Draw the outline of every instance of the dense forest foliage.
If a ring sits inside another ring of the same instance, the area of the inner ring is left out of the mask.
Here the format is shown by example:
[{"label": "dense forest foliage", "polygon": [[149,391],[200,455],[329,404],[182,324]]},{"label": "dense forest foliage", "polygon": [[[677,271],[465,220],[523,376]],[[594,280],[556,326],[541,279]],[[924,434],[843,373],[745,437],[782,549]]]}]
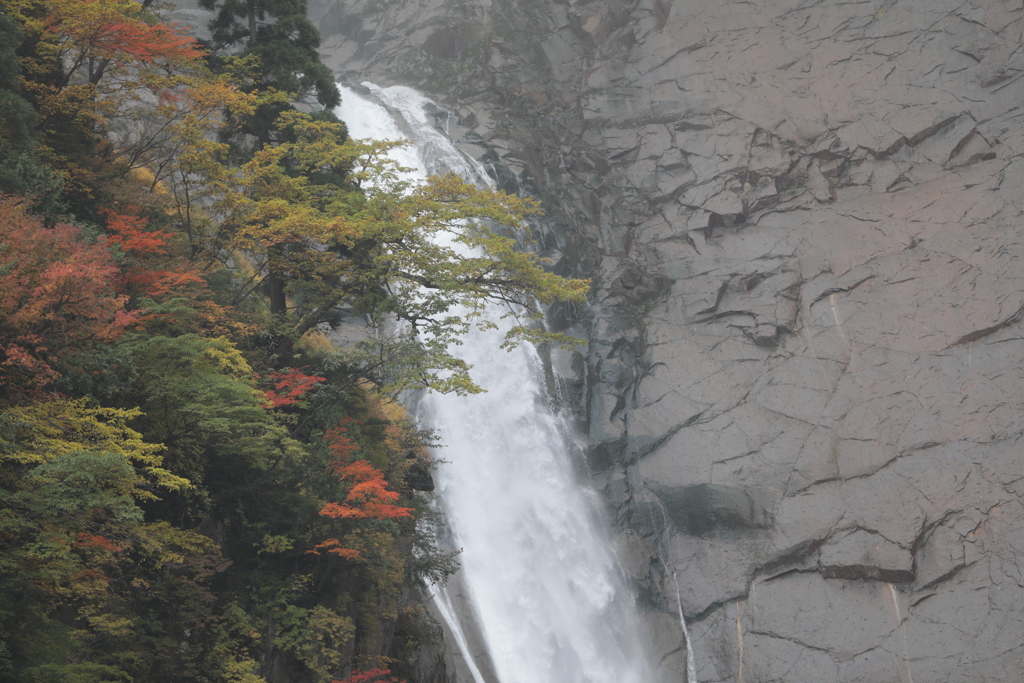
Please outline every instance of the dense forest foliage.
[{"label": "dense forest foliage", "polygon": [[[414,679],[418,647],[433,634],[416,588],[425,580],[443,581],[457,560],[437,548],[430,521],[430,436],[419,431],[394,397],[418,389],[469,393],[480,390],[446,346],[478,323],[483,304],[496,301],[528,319],[537,303],[582,299],[588,283],[556,278],[514,244],[534,206],[526,200],[472,187],[456,177],[433,178],[416,188],[401,179],[385,144],[351,140],[331,111],[339,92],[317,56],[319,37],[297,0],[203,0],[215,14],[209,43],[199,43],[160,17],[165,8],[146,0],[0,0],[0,680],[24,683],[361,681]],[[361,341],[345,347],[332,343],[330,331],[347,319],[365,323]],[[510,329],[506,341],[549,338],[527,319]]]}]

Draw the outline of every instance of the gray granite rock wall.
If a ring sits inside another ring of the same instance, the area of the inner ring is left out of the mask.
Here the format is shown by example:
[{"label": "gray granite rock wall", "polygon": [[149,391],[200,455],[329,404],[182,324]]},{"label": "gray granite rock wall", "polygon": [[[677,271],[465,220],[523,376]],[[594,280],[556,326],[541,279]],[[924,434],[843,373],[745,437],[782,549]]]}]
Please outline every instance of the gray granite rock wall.
[{"label": "gray granite rock wall", "polygon": [[594,277],[592,304],[587,311],[557,311],[558,325],[584,331],[590,342],[580,353],[553,352],[551,369],[575,397],[596,479],[608,497],[625,566],[643,599],[664,682],[685,680],[685,656],[675,614],[679,600],[689,621],[700,681],[819,683],[1024,681],[1024,204],[1024,9],[1019,1],[635,0],[464,0],[317,0],[327,59],[344,78],[419,86],[461,117],[463,142],[493,164],[504,185],[542,197],[549,214],[540,241],[561,272]]}]

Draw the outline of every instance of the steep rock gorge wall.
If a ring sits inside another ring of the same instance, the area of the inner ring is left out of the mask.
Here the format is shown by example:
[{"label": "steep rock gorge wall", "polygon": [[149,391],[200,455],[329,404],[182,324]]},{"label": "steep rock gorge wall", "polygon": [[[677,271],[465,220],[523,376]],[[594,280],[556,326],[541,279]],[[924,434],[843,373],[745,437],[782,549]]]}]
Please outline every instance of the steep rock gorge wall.
[{"label": "steep rock gorge wall", "polygon": [[459,121],[438,117],[493,167],[501,186],[533,192],[547,207],[543,245],[561,271],[596,279],[589,311],[555,311],[556,323],[585,330],[590,342],[584,354],[552,353],[552,368],[575,399],[589,438],[590,462],[613,510],[624,563],[644,601],[663,681],[683,681],[686,667],[675,610],[679,599],[692,631],[699,680],[796,683],[1024,680],[1024,441],[1024,243],[1021,214],[1024,173],[1024,11],[1019,1],[763,1],[319,0],[312,10],[323,31],[325,60],[344,78],[417,86],[458,114]]}]

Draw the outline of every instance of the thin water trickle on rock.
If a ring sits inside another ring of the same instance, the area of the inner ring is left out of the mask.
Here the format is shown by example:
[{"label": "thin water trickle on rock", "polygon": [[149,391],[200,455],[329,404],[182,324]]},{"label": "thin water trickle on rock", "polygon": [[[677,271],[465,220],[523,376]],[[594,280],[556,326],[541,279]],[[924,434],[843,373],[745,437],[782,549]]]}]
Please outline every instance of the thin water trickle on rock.
[{"label": "thin water trickle on rock", "polygon": [[[466,682],[509,683],[649,683],[653,678],[640,641],[633,603],[598,523],[596,495],[578,484],[569,462],[564,428],[546,407],[540,382],[540,361],[534,349],[526,346],[507,353],[499,349],[503,329],[472,333],[456,351],[473,366],[473,377],[488,393],[466,397],[431,394],[421,400],[421,411],[447,447],[435,477],[454,543],[461,548],[460,597],[468,607],[457,610],[449,594],[439,595],[440,610],[454,636],[461,655],[469,660]],[[418,155],[399,159],[422,175],[453,170],[479,182],[487,178],[481,167],[458,151],[432,124],[434,104],[408,87],[380,88],[365,83],[374,95],[365,97],[345,88],[339,113],[354,138],[412,139]],[[471,652],[470,640],[482,644],[485,662],[475,662],[480,653]],[[503,328],[497,310],[491,316]]]},{"label": "thin water trickle on rock", "polygon": [[693,652],[693,648],[683,610],[681,595],[677,574],[673,570],[673,581],[675,586],[678,612],[679,620],[686,647],[687,683],[697,683],[696,667]]}]

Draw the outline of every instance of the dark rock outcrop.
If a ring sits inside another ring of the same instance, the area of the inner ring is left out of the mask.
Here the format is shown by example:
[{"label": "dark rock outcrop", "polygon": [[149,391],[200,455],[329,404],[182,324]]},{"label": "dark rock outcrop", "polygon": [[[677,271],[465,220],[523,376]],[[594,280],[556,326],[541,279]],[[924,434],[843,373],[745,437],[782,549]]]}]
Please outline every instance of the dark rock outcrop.
[{"label": "dark rock outcrop", "polygon": [[1018,3],[996,0],[837,3],[801,0],[708,3],[701,0],[468,0],[318,1],[327,59],[344,77],[418,86],[460,115],[453,129],[478,156],[487,155],[503,185],[541,196],[549,212],[540,243],[560,271],[594,278],[593,306],[562,323],[589,335],[586,351],[551,355],[551,374],[576,392],[595,476],[614,510],[625,567],[646,602],[665,682],[685,678],[685,661],[673,615],[678,599],[691,623],[699,681],[792,682],[1024,681],[1024,514],[1024,234],[1022,223],[1024,168],[1024,12]]}]

